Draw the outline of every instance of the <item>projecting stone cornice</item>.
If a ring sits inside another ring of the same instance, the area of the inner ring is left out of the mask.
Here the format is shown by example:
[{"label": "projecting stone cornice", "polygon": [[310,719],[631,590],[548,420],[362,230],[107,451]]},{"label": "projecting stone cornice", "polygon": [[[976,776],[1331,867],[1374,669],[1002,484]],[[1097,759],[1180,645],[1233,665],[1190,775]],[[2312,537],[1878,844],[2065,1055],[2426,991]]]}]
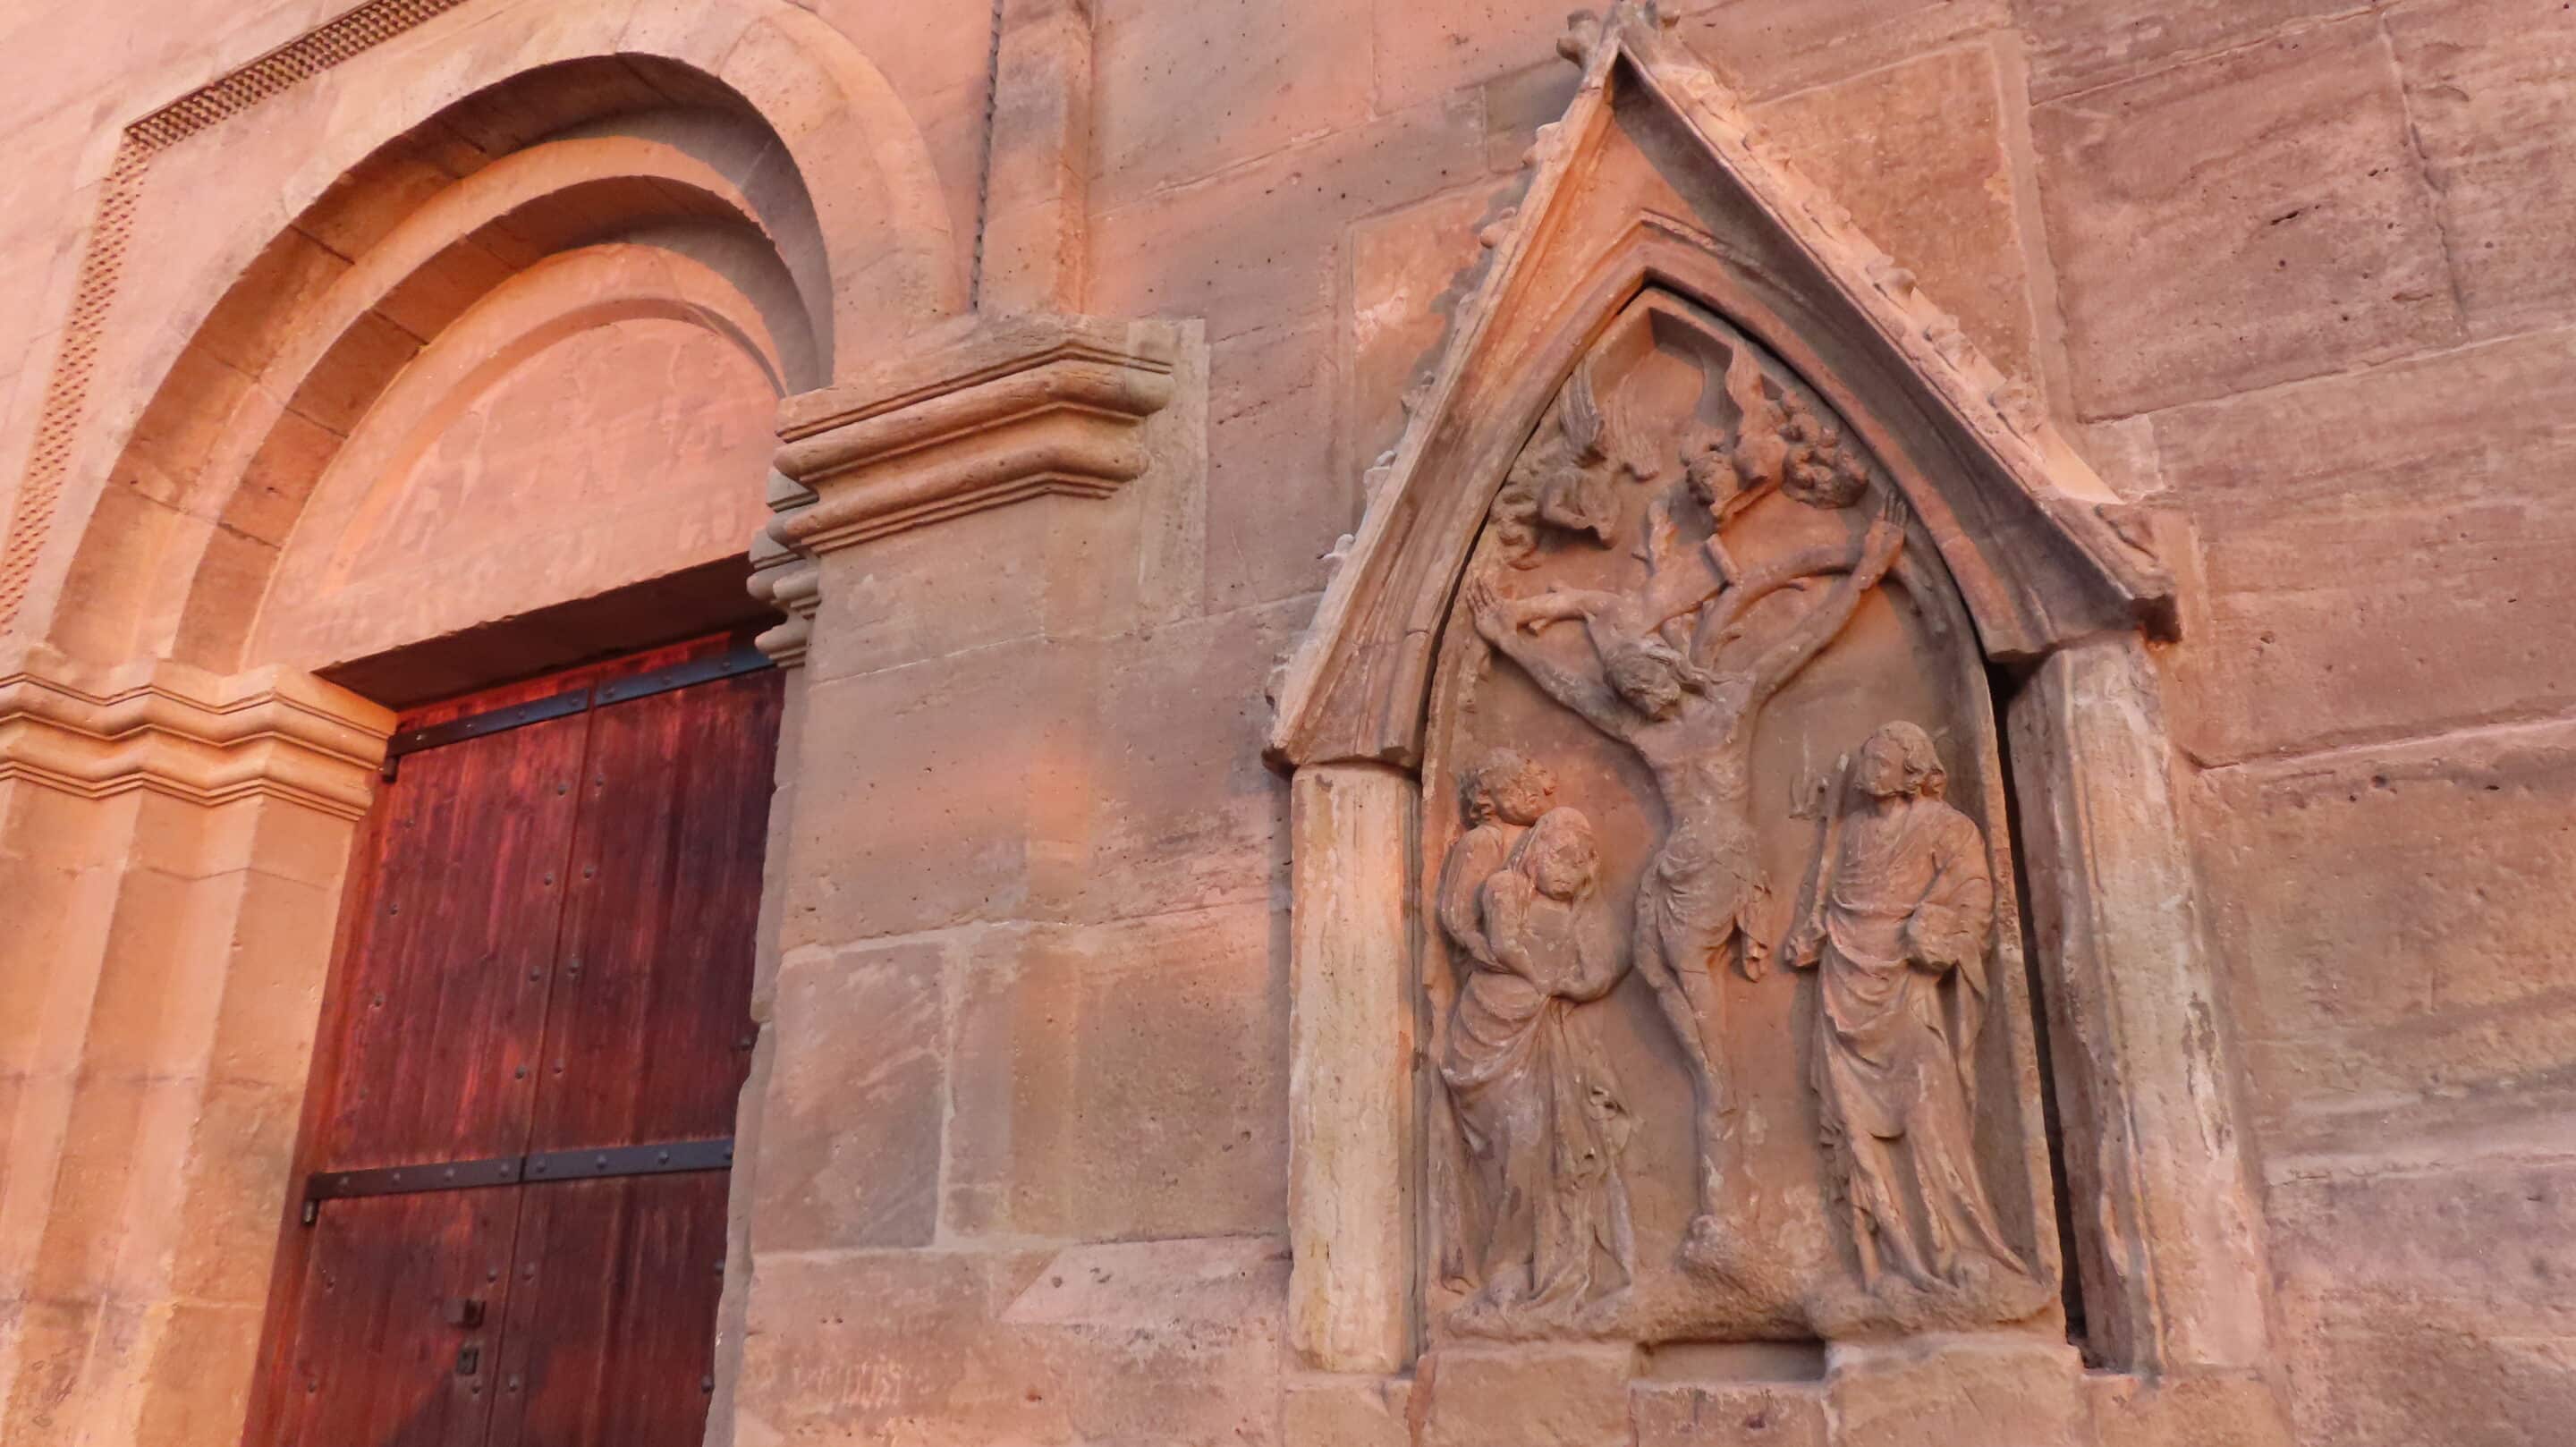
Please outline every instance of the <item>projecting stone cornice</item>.
[{"label": "projecting stone cornice", "polygon": [[100,669],[76,663],[46,649],[24,648],[0,653],[0,781],[24,780],[83,797],[101,798],[141,788],[210,806],[257,795],[284,798],[339,817],[356,818],[366,810],[393,723],[392,713],[311,676],[272,667],[228,677],[169,662]]},{"label": "projecting stone cornice", "polygon": [[784,404],[777,470],[815,498],[774,520],[769,531],[783,545],[809,554],[826,552],[905,529],[1048,493],[1103,498],[1142,475],[1151,456],[1143,424],[1173,399],[1180,332],[1173,324],[1054,316],[985,319],[925,351]]}]

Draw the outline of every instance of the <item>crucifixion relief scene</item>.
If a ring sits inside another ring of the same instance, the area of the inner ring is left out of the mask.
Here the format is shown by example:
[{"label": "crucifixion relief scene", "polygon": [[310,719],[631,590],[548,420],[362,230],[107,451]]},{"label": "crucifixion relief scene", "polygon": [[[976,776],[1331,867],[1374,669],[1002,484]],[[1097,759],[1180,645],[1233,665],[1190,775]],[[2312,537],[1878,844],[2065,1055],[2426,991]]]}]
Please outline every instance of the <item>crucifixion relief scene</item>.
[{"label": "crucifixion relief scene", "polygon": [[2567,0],[0,0],[0,1339],[0,1447],[2568,1447],[2576,1408],[2576,7]]},{"label": "crucifixion relief scene", "polygon": [[1446,965],[1427,974],[1447,1116],[1429,1157],[1438,1291],[1461,1293],[1437,1328],[1462,1336],[1834,1336],[2017,1320],[2055,1302],[2055,1250],[2007,839],[1979,823],[1999,799],[1993,728],[1963,609],[1896,481],[1819,397],[1741,334],[1676,297],[1646,293],[1587,352],[1508,471],[1462,584],[1437,683],[1423,827]]}]

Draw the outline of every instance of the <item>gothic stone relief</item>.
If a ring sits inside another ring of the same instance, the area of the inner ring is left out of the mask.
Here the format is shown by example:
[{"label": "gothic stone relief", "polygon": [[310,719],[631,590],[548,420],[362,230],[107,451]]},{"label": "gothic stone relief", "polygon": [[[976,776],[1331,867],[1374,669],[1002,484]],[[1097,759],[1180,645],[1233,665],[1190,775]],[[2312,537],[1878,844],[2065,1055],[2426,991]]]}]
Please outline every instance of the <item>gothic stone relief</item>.
[{"label": "gothic stone relief", "polygon": [[1444,637],[1425,780],[1425,881],[1438,925],[1423,975],[1437,1036],[1430,1183],[1434,1338],[1579,1337],[1637,1341],[1843,1338],[2023,1320],[2055,1308],[2039,1231],[2053,1230],[1987,685],[1962,606],[1893,480],[1822,398],[1723,321],[1654,291],[1630,305],[1577,367],[1499,488]]}]

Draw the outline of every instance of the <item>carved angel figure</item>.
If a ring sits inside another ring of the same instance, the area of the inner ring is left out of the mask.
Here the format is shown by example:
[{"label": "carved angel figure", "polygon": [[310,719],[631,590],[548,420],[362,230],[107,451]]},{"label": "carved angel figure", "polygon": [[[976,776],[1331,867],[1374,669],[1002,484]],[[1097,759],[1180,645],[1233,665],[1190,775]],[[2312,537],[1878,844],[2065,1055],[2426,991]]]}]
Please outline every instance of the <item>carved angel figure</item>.
[{"label": "carved angel figure", "polygon": [[[1711,966],[1723,953],[1736,952],[1749,976],[1758,968],[1760,945],[1747,926],[1767,895],[1757,873],[1757,837],[1751,810],[1753,724],[1766,702],[1838,635],[1896,558],[1903,540],[1902,514],[1891,498],[1854,556],[1833,561],[1850,569],[1778,640],[1744,665],[1721,670],[1684,654],[1658,635],[1664,623],[1701,608],[1700,634],[1721,631],[1755,596],[1806,581],[1793,569],[1729,582],[1678,569],[1658,573],[1633,595],[1558,590],[1520,599],[1502,598],[1484,576],[1469,580],[1466,598],[1479,632],[1550,697],[1638,755],[1655,778],[1670,825],[1638,888],[1631,953],[1684,1053],[1696,1096],[1698,1218],[1693,1243],[1714,1233],[1721,1188],[1717,1150],[1726,1098],[1711,1055],[1719,1000]],[[1599,674],[1570,669],[1543,654],[1525,633],[1575,616],[1584,619]]]},{"label": "carved angel figure", "polygon": [[[1979,1174],[1972,1142],[1973,1053],[1986,990],[1985,957],[1995,904],[1984,839],[1975,822],[1942,799],[1946,779],[1928,734],[1901,720],[1873,732],[1849,772],[1846,802],[1832,816],[1795,925],[1779,951],[1788,965],[1818,970],[1820,992],[1813,1083],[1820,1097],[1827,1150],[1849,1218],[1863,1285],[1878,1289],[1882,1252],[1917,1287],[1966,1285],[1978,1256],[2020,1276],[2028,1269],[2005,1242]],[[1898,1154],[1909,1157],[1910,1172],[1899,1173]]]},{"label": "carved angel figure", "polygon": [[1535,566],[1541,524],[1572,534],[1589,534],[1603,547],[1612,543],[1620,512],[1615,482],[1656,476],[1660,466],[1598,401],[1589,368],[1578,368],[1539,431],[1516,459],[1492,508],[1502,556],[1515,567]]},{"label": "carved angel figure", "polygon": [[1597,854],[1590,821],[1578,810],[1561,807],[1545,812],[1513,846],[1507,866],[1486,877],[1477,892],[1478,930],[1486,948],[1465,975],[1449,1024],[1440,1067],[1464,1141],[1482,1219],[1481,1288],[1459,1311],[1464,1318],[1505,1316],[1565,1319],[1632,1279],[1633,1234],[1619,1162],[1633,1125],[1582,1007],[1607,995],[1623,974],[1614,932],[1597,895]]}]

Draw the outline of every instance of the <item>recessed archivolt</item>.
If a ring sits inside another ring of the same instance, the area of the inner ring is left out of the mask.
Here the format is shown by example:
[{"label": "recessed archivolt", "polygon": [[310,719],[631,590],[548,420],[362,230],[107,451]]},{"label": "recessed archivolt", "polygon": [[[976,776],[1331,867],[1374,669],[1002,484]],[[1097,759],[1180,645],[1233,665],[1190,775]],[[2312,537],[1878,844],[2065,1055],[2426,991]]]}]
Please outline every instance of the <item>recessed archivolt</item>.
[{"label": "recessed archivolt", "polygon": [[105,632],[125,611],[131,642],[216,669],[239,666],[239,598],[262,591],[244,563],[281,540],[320,474],[384,392],[486,296],[554,256],[617,238],[660,251],[699,277],[720,276],[731,294],[724,306],[763,338],[758,353],[781,390],[817,385],[826,366],[812,315],[765,220],[733,177],[658,136],[600,135],[539,144],[472,173],[412,212],[354,258],[330,250],[327,216],[280,234],[186,347],[112,474],[109,487],[174,510],[184,521],[166,530],[152,568],[136,576],[130,531],[94,527],[73,573],[72,592],[94,606],[65,615],[65,644],[77,650],[119,647]]},{"label": "recessed archivolt", "polygon": [[[187,334],[130,434],[91,455],[104,473],[87,501],[76,484],[64,501],[82,511],[76,537],[57,534],[59,591],[34,583],[56,645],[95,658],[151,652],[221,669],[240,666],[244,628],[199,606],[212,590],[258,595],[266,575],[242,576],[245,558],[272,548],[344,439],[428,342],[510,278],[550,256],[610,241],[650,246],[724,278],[736,296],[717,310],[738,321],[777,386],[794,391],[829,380],[834,352],[931,322],[962,305],[963,287],[941,191],[909,113],[850,40],[802,9],[773,0],[728,0],[650,9],[567,0],[499,15],[474,29],[476,63],[394,71],[392,94],[316,94],[315,151],[285,186],[291,224],[206,270],[227,279],[222,297]],[[167,166],[222,165],[230,110],[161,149]],[[42,547],[52,488],[13,518],[10,559]],[[431,117],[390,136],[378,116]],[[831,196],[808,194],[807,174],[835,176]]]}]

